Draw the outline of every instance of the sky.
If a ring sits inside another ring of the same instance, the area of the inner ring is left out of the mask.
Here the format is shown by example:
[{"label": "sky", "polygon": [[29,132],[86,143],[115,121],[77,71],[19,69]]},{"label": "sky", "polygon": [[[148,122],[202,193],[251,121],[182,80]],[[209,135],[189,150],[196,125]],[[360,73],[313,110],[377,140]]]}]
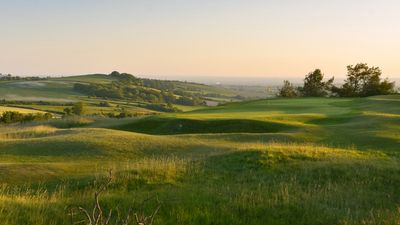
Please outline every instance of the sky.
[{"label": "sky", "polygon": [[0,0],[0,73],[9,73],[17,75],[67,75],[97,73],[108,73],[114,70],[131,73],[139,76],[171,78],[182,77],[223,77],[230,79],[251,77],[260,79],[277,78],[299,78],[316,68],[322,69],[326,76],[345,77],[347,65],[362,62],[381,67],[385,76],[392,78],[400,78],[400,1],[394,0],[140,0]]}]

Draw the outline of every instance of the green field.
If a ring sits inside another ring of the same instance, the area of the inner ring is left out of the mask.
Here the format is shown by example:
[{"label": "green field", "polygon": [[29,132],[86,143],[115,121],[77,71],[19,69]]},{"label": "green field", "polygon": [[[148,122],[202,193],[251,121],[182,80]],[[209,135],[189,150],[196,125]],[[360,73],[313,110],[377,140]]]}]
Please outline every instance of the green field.
[{"label": "green field", "polygon": [[143,200],[156,195],[162,204],[154,224],[188,225],[207,224],[250,224],[254,225],[281,224],[400,224],[400,96],[380,96],[360,99],[319,98],[274,99],[232,103],[221,106],[180,113],[156,115],[139,119],[100,119],[82,118],[77,121],[57,121],[0,127],[0,178],[2,182],[0,189],[0,219],[2,224],[33,224],[37,225],[58,224],[71,224],[68,214],[68,206],[83,206],[90,209],[95,188],[95,181],[106,175],[108,169],[113,169],[114,181],[101,199],[102,206],[106,209],[118,207],[123,214],[131,207],[134,211],[151,213],[157,203]]}]

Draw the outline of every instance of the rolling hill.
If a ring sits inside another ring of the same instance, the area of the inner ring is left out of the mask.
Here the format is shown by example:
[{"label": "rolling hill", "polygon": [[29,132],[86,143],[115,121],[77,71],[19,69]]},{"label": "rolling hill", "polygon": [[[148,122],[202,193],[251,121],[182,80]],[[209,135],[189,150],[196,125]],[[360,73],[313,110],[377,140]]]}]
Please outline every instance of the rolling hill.
[{"label": "rolling hill", "polygon": [[[118,76],[99,74],[85,75],[56,78],[18,78],[14,77],[10,80],[0,79],[0,100],[3,100],[3,107],[19,107],[25,109],[44,111],[62,115],[65,108],[76,102],[83,102],[87,106],[86,114],[92,114],[101,113],[105,114],[110,113],[118,113],[123,110],[133,114],[146,115],[166,111],[188,111],[201,108],[207,105],[215,105],[219,103],[242,100],[247,97],[254,98],[254,94],[248,91],[243,96],[239,98],[239,92],[221,87],[215,86],[211,86],[188,82],[155,80],[136,78],[130,75],[123,74]],[[108,102],[106,107],[100,104],[104,102]]]},{"label": "rolling hill", "polygon": [[[86,95],[78,92],[73,89],[74,84],[78,83],[97,84],[109,84],[118,80],[118,79],[109,75],[101,74],[95,74],[93,75],[84,75],[55,78],[50,78],[38,80],[23,80],[0,81],[0,97],[7,100],[23,100],[64,102],[78,100]],[[168,85],[180,90],[186,90],[189,92],[205,95],[210,94],[219,95],[223,98],[230,99],[234,97],[238,94],[233,91],[219,87],[187,82],[140,79],[147,81],[156,81],[162,84]]]}]

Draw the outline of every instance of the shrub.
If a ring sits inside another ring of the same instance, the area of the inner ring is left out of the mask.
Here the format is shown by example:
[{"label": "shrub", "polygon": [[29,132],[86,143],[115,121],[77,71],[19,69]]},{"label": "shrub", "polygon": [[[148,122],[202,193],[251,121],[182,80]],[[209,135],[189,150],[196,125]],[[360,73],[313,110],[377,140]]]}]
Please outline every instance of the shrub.
[{"label": "shrub", "polygon": [[104,102],[100,102],[99,105],[101,107],[111,107],[111,104],[109,102],[103,101]]},{"label": "shrub", "polygon": [[31,113],[27,114],[23,114],[19,112],[15,111],[5,111],[7,112],[3,112],[0,118],[0,122],[3,123],[7,124],[14,123],[23,122],[40,121],[49,120],[53,118],[53,115],[50,113],[37,113],[35,114]]},{"label": "shrub", "polygon": [[166,112],[179,112],[182,111],[172,105],[170,104],[147,104],[145,107],[145,108],[157,111]]},{"label": "shrub", "polygon": [[286,81],[285,79],[284,84],[280,90],[278,96],[281,97],[297,97],[298,95],[296,88],[287,80]]}]

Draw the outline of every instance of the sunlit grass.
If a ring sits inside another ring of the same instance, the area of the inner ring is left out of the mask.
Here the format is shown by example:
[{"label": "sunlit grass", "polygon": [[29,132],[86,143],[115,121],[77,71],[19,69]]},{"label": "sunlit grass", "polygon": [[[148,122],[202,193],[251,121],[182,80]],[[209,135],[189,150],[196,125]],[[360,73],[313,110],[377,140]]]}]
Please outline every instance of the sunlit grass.
[{"label": "sunlit grass", "polygon": [[42,137],[54,134],[58,130],[55,128],[50,126],[46,126],[40,125],[39,126],[27,127],[16,126],[12,127],[5,127],[1,128],[0,133],[0,139],[6,140],[9,139],[25,139],[29,138]]},{"label": "sunlit grass", "polygon": [[15,111],[26,114],[29,113],[44,113],[43,111],[39,110],[35,110],[22,108],[14,107],[0,106],[0,114],[4,113],[2,112],[11,111]]},{"label": "sunlit grass", "polygon": [[370,116],[379,116],[391,118],[400,118],[400,115],[398,114],[389,113],[377,112],[367,111],[363,113],[365,114],[363,115]]}]

